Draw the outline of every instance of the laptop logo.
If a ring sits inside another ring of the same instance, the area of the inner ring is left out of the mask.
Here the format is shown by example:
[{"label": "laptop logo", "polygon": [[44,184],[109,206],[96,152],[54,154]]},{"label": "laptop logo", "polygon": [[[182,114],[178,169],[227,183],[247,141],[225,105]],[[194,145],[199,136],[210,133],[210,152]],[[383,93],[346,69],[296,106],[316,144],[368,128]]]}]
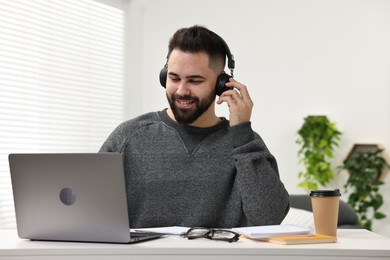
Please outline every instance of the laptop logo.
[{"label": "laptop logo", "polygon": [[59,197],[60,199],[63,204],[69,206],[75,203],[76,197],[76,196],[72,189],[68,188],[63,188],[60,192]]}]

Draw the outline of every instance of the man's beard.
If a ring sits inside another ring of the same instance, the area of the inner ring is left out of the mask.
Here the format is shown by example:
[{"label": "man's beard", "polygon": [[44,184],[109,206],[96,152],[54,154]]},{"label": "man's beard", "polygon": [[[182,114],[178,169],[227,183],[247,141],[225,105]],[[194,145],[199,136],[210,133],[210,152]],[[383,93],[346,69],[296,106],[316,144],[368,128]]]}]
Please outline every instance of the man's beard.
[{"label": "man's beard", "polygon": [[[215,94],[212,94],[200,101],[199,98],[188,95],[184,96],[174,94],[169,97],[167,93],[167,98],[176,121],[181,124],[190,124],[197,120],[213,103],[215,99]],[[192,101],[195,106],[188,109],[184,109],[177,107],[176,102],[177,99],[184,100]]]}]

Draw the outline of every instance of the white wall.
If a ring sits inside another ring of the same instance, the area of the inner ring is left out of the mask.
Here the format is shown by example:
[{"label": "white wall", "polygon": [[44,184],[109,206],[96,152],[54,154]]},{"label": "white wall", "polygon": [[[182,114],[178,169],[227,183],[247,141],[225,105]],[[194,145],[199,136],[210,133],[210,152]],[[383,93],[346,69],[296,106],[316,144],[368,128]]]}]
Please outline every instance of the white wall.
[{"label": "white wall", "polygon": [[[130,65],[129,75],[130,81],[130,116],[161,109],[167,106],[164,90],[159,84],[158,74],[165,62],[168,40],[178,28],[197,24],[204,25],[221,35],[227,42],[236,59],[235,78],[248,86],[255,104],[252,117],[253,127],[263,138],[278,160],[281,178],[291,194],[305,192],[297,188],[299,168],[297,155],[296,134],[306,115],[325,114],[336,124],[343,134],[339,147],[336,152],[335,165],[340,165],[353,143],[381,143],[390,151],[390,1],[382,0],[321,0],[285,0],[267,1],[199,0],[195,1],[173,0],[132,0],[129,6],[130,15],[129,28],[130,35],[129,44],[132,49],[129,53]],[[373,230],[390,238],[390,177],[382,189],[386,204],[381,208],[388,216],[386,220],[376,221]],[[346,173],[339,175],[329,188],[341,188],[346,178]],[[216,109],[221,115],[228,116],[226,106]]]}]

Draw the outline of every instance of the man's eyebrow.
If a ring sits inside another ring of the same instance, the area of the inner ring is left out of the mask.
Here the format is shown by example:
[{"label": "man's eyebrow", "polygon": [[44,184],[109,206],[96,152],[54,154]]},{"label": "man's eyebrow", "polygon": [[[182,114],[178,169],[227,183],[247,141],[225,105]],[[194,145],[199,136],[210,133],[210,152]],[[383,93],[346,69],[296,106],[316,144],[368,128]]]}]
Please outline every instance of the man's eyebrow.
[{"label": "man's eyebrow", "polygon": [[191,75],[186,77],[188,79],[205,79],[207,78],[201,75]]},{"label": "man's eyebrow", "polygon": [[167,74],[175,77],[179,77],[179,75],[173,72],[170,72]]},{"label": "man's eyebrow", "polygon": [[[190,75],[185,78],[189,79],[206,79],[206,77],[203,77],[205,76],[194,74],[196,75]],[[171,72],[170,72],[167,74],[175,77],[180,77],[177,73]]]}]

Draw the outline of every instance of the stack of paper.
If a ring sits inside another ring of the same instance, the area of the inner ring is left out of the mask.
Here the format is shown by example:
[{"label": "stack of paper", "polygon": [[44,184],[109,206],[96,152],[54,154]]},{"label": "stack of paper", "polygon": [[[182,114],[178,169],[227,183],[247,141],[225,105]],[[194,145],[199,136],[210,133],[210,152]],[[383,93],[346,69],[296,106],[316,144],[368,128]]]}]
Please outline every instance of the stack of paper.
[{"label": "stack of paper", "polygon": [[259,239],[263,239],[272,237],[289,236],[307,236],[311,234],[310,229],[294,225],[288,224],[283,225],[276,225],[258,226],[254,226],[237,228],[233,228],[232,231],[236,232],[249,238]]},{"label": "stack of paper", "polygon": [[[231,230],[247,237],[252,238],[268,238],[278,236],[291,236],[306,235],[306,236],[310,235],[310,229],[294,225],[288,224],[278,225],[256,226],[253,226],[236,228],[232,228]],[[176,235],[180,235],[184,233],[189,229],[189,227],[172,226],[168,227],[145,228],[135,229],[141,231],[147,231],[167,234]]]}]

